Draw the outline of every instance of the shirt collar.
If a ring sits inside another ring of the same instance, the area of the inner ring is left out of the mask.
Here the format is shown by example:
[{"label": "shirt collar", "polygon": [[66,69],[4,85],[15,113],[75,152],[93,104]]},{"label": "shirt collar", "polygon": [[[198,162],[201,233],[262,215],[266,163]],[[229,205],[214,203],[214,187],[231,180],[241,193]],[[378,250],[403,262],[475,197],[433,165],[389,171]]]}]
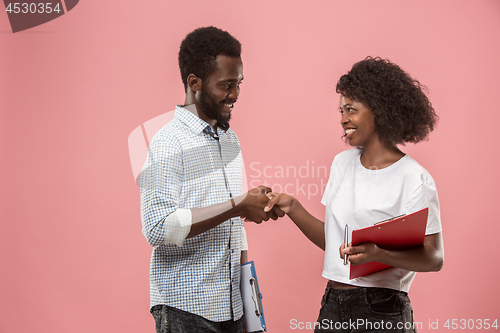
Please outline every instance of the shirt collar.
[{"label": "shirt collar", "polygon": [[[195,104],[184,106],[177,105],[175,111],[175,117],[176,117],[185,124],[197,135],[201,133],[201,132],[205,132],[213,137],[215,137],[212,127],[206,122],[200,118],[198,116],[197,110]],[[226,132],[218,127],[217,128],[218,136],[221,136]]]}]

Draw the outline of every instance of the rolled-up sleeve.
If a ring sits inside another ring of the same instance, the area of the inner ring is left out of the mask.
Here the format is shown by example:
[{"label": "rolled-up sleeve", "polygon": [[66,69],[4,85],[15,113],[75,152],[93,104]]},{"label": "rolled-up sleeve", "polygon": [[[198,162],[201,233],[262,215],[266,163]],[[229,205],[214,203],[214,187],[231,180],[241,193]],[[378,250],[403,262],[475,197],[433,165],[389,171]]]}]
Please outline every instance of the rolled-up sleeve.
[{"label": "rolled-up sleeve", "polygon": [[190,209],[178,209],[167,217],[164,226],[164,231],[165,237],[164,244],[174,244],[180,247],[182,246],[190,231],[192,223],[192,215]]},{"label": "rolled-up sleeve", "polygon": [[245,225],[242,225],[241,236],[241,251],[247,251],[248,249],[248,245],[246,233],[244,226]]},{"label": "rolled-up sleeve", "polygon": [[181,247],[189,232],[191,227],[191,211],[188,209],[179,209],[179,199],[182,188],[183,167],[182,162],[182,151],[179,143],[173,136],[156,140],[154,138],[148,152],[148,156],[141,172],[141,212],[142,230],[143,234],[151,246],[156,246],[170,244],[175,244]]}]

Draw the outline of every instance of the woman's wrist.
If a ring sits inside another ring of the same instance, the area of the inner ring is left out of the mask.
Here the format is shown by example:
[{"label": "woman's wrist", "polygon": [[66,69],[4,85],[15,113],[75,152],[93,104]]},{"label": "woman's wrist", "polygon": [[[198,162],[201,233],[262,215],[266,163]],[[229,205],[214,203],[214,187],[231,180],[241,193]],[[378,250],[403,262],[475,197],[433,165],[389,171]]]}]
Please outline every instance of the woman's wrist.
[{"label": "woman's wrist", "polygon": [[293,217],[291,216],[297,213],[297,212],[302,206],[299,201],[295,198],[291,196],[291,201],[290,203],[288,212],[286,212],[287,215],[291,218]]}]

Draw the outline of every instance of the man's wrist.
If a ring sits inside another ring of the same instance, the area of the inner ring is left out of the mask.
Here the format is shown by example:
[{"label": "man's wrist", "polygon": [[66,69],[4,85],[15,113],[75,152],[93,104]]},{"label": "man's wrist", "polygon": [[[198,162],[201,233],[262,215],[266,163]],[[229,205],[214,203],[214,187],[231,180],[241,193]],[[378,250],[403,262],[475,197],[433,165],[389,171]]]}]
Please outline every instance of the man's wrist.
[{"label": "man's wrist", "polygon": [[248,193],[241,195],[234,198],[231,198],[232,210],[234,211],[234,215],[237,216],[241,216],[242,214],[243,204],[244,206],[243,201],[246,195],[248,195]]}]

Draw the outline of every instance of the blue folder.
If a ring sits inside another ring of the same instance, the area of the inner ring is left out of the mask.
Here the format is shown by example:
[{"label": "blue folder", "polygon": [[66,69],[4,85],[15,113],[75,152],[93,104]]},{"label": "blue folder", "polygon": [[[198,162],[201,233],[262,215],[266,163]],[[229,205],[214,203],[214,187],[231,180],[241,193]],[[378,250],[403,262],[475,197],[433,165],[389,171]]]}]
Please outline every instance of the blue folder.
[{"label": "blue folder", "polygon": [[254,332],[267,332],[262,304],[262,294],[260,293],[254,262],[250,261],[241,265],[241,293],[244,311],[244,320],[246,331],[247,333]]}]

